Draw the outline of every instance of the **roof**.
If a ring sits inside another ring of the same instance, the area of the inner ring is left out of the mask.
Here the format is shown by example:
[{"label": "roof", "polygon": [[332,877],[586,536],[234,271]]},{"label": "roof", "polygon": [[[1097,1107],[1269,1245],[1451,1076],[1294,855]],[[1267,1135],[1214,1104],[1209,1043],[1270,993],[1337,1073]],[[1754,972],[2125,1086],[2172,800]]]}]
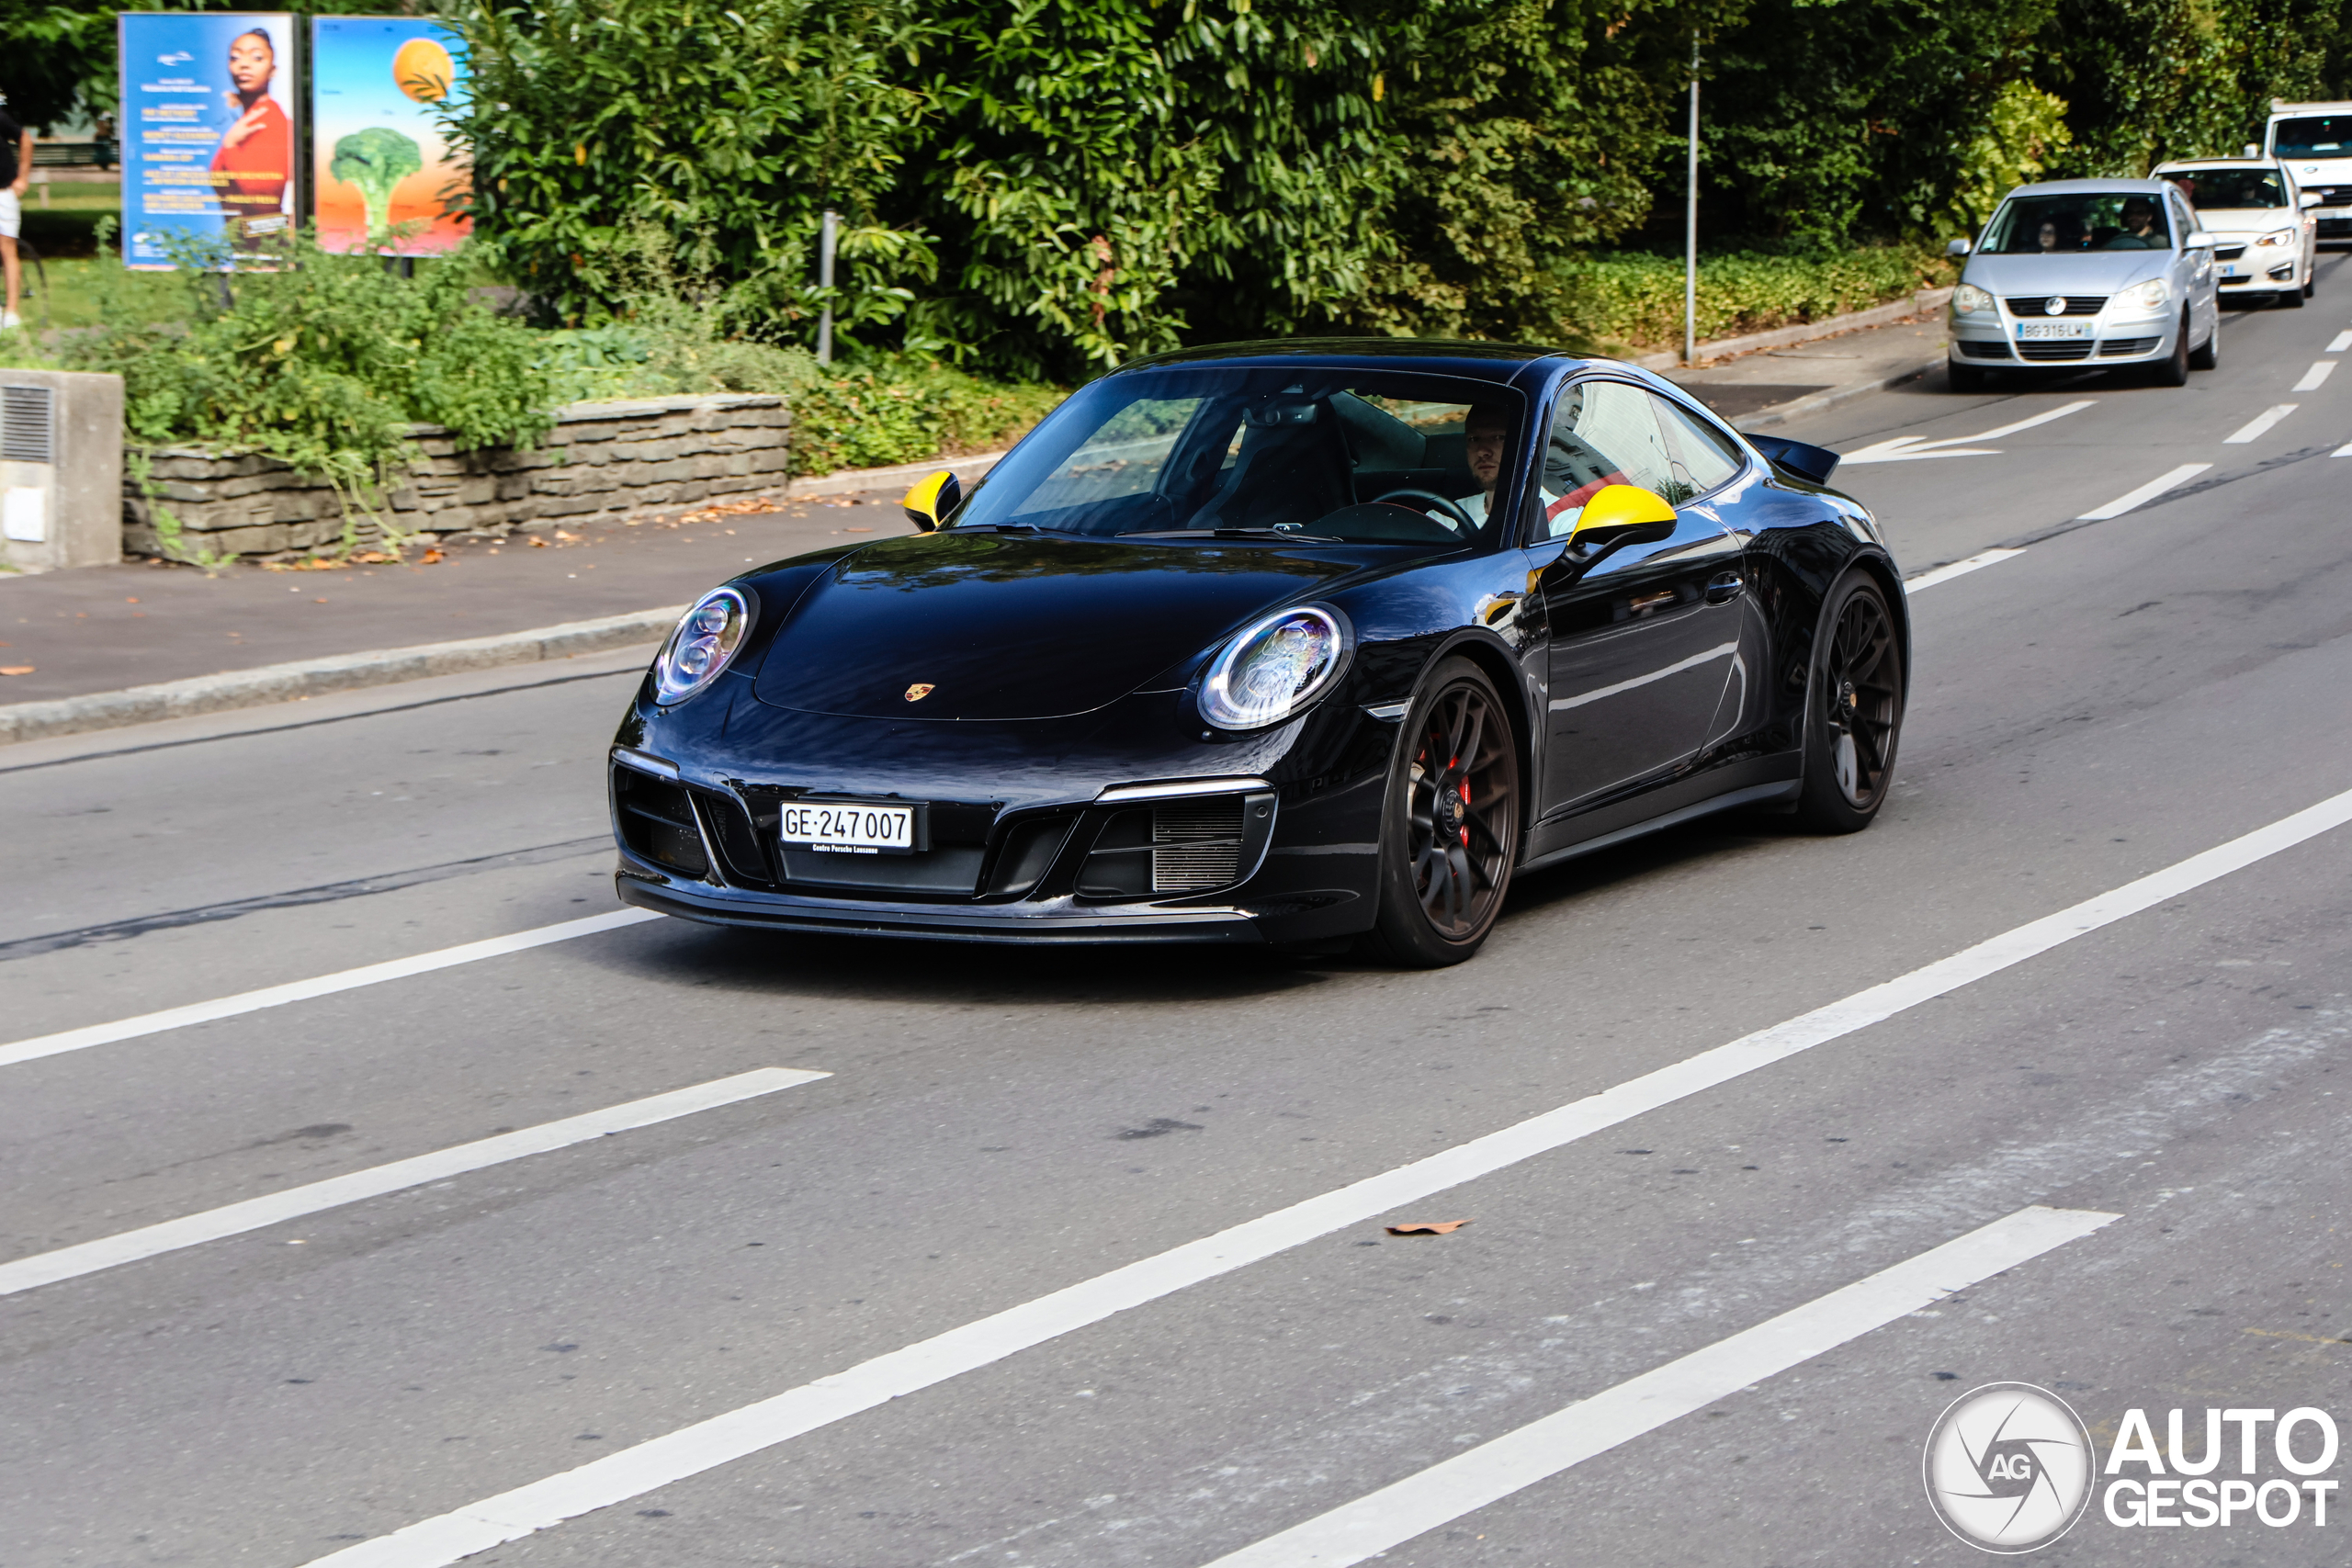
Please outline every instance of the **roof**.
[{"label": "roof", "polygon": [[2126,178],[2120,177],[2051,181],[2016,186],[2007,195],[2012,197],[2026,195],[2065,195],[2114,193],[2160,195],[2165,191],[2165,182],[2154,178]]},{"label": "roof", "polygon": [[1510,380],[1522,367],[1538,360],[1555,359],[1570,365],[1580,361],[1560,349],[1537,345],[1472,341],[1378,336],[1261,340],[1195,346],[1141,357],[1121,366],[1114,374],[1141,368],[1210,363],[1270,366],[1310,359],[1333,367],[1409,368],[1451,373],[1499,383]]},{"label": "roof", "polygon": [[2213,157],[2168,160],[2159,164],[2154,174],[2159,177],[2167,171],[2222,168],[2277,168],[2283,163],[2281,159],[2260,155],[2254,157]]}]

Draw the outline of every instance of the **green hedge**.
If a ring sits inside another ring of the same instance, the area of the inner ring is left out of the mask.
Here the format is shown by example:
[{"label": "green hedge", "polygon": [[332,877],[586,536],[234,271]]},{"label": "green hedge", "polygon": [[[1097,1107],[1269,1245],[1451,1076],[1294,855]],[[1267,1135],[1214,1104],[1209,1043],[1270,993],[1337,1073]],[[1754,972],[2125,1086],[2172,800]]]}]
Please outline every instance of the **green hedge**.
[{"label": "green hedge", "polygon": [[[1816,320],[1887,302],[1921,288],[1950,285],[1957,276],[1952,264],[1933,250],[1898,246],[1872,246],[1838,250],[1775,253],[1746,251],[1701,255],[1698,281],[1696,333],[1702,342]],[[1651,351],[1679,346],[1684,332],[1684,265],[1680,256],[1637,253],[1600,254],[1562,265],[1559,270],[1569,299],[1567,318],[1590,348]]]}]

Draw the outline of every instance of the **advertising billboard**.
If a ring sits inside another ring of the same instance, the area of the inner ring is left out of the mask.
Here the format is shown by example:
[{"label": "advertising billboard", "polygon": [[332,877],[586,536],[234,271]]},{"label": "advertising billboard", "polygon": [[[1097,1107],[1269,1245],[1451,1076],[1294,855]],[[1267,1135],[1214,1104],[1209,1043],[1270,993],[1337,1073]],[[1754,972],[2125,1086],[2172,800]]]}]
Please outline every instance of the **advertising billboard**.
[{"label": "advertising billboard", "polygon": [[444,208],[468,189],[469,169],[454,159],[435,123],[435,112],[465,82],[463,39],[449,29],[415,17],[320,17],[312,18],[313,152],[314,214],[319,242],[328,250],[414,256],[447,254],[464,238],[469,220],[447,214]]},{"label": "advertising billboard", "polygon": [[174,239],[225,242],[236,254],[265,252],[288,233],[299,213],[297,175],[301,126],[296,72],[294,17],[287,13],[124,13],[119,17],[122,94],[124,260],[132,268],[169,269]]}]

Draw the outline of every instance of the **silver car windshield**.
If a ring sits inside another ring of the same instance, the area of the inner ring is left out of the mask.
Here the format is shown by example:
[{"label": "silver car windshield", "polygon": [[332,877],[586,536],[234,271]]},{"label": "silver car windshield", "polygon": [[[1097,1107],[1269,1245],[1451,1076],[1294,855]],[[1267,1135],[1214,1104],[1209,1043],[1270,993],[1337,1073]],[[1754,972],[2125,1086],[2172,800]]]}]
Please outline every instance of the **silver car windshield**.
[{"label": "silver car windshield", "polygon": [[2143,192],[2081,193],[2018,196],[2004,205],[1987,229],[1982,254],[2044,254],[2127,250],[2169,250],[2174,242],[2160,197]]}]

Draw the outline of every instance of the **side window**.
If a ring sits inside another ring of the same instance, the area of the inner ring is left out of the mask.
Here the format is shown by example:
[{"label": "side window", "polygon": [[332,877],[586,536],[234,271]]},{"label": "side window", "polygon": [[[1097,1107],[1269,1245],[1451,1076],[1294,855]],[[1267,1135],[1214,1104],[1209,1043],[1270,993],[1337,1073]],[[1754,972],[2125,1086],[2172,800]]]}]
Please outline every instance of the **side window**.
[{"label": "side window", "polygon": [[1631,483],[1668,496],[1675,481],[1672,460],[1650,394],[1631,385],[1603,379],[1577,383],[1564,392],[1554,415],[1541,466],[1539,522],[1529,533],[1530,541],[1564,537],[1572,531],[1586,502],[1606,484]]},{"label": "side window", "polygon": [[1659,422],[1665,432],[1673,460],[1674,488],[1658,491],[1670,504],[1678,505],[1719,488],[1738,475],[1745,462],[1732,440],[1711,424],[1668,400],[1654,397]]},{"label": "side window", "polygon": [[2174,194],[2171,198],[2177,240],[2182,243],[2186,242],[2188,236],[2198,229],[2199,225],[2187,204],[2178,194]]}]

